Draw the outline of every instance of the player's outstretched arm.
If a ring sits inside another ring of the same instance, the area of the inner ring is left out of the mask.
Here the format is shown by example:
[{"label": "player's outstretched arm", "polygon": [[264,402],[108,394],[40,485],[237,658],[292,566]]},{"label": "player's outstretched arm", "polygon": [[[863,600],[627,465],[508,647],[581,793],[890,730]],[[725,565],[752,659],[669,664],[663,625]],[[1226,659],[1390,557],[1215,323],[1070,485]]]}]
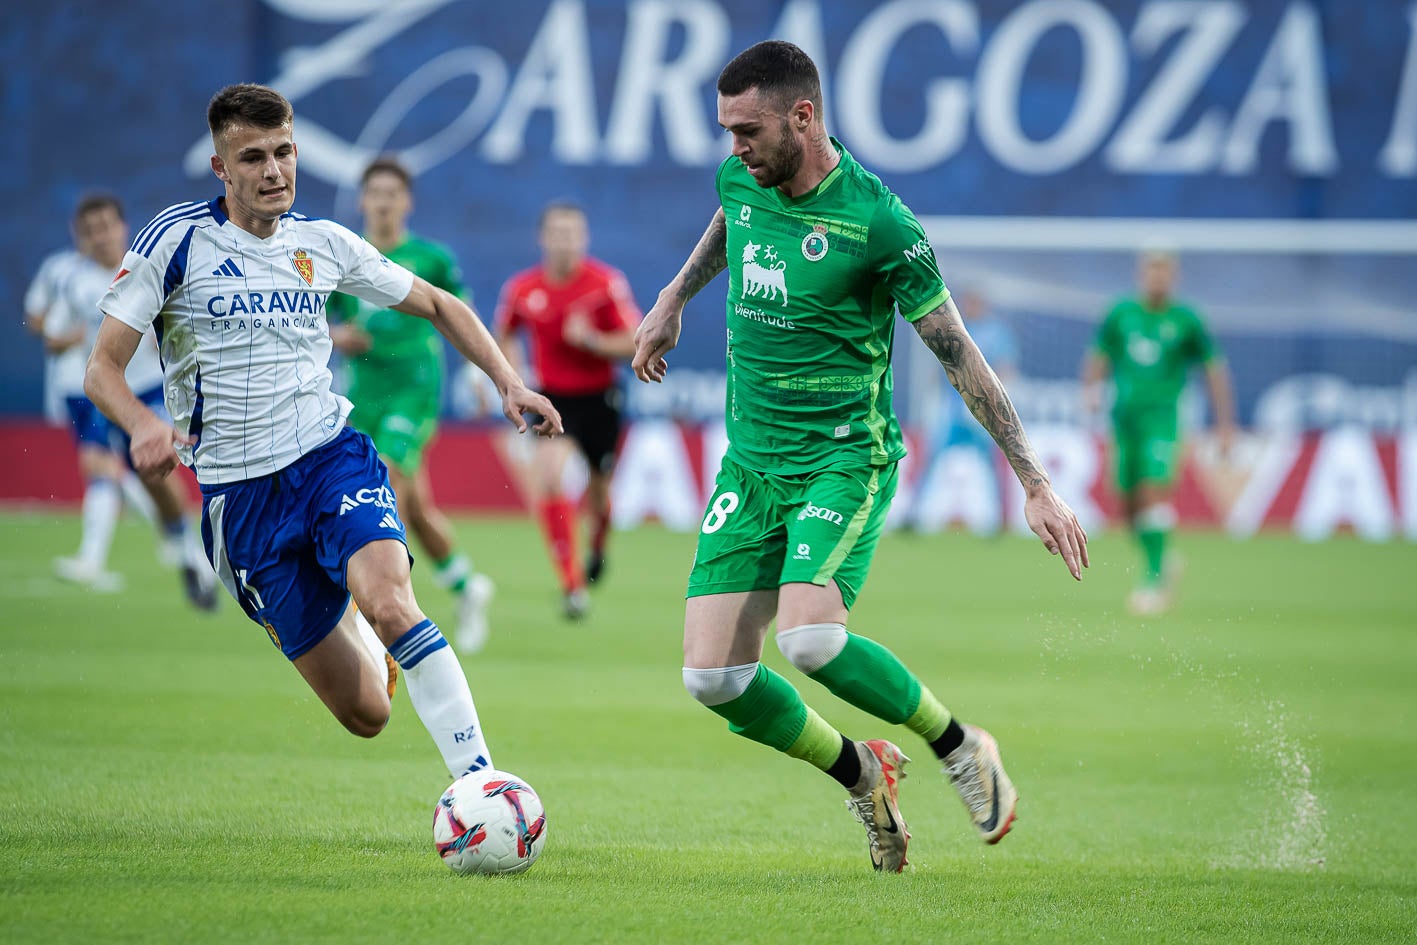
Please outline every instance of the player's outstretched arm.
[{"label": "player's outstretched arm", "polygon": [[1231,374],[1223,357],[1215,357],[1206,363],[1205,368],[1206,378],[1215,418],[1215,429],[1222,458],[1228,458],[1234,441],[1236,425],[1235,416],[1235,407]]},{"label": "player's outstretched arm", "polygon": [[634,334],[635,350],[632,365],[635,375],[642,381],[662,382],[667,370],[666,354],[676,346],[681,330],[683,309],[688,300],[727,267],[727,232],[725,215],[720,207],[679,273],[660,293],[656,301]]},{"label": "player's outstretched arm", "polygon": [[183,434],[160,418],[134,395],[123,374],[142,338],[142,333],[108,315],[103,320],[87,366],[84,385],[85,393],[106,416],[128,433],[131,439],[130,453],[137,471],[146,478],[160,478],[170,473],[179,462],[174,444],[193,445],[196,439]]},{"label": "player's outstretched arm", "polygon": [[529,389],[507,360],[487,329],[469,305],[445,290],[436,287],[416,275],[411,290],[403,302],[393,306],[396,310],[428,320],[468,359],[492,379],[502,397],[504,414],[520,433],[529,427],[523,413],[539,414],[543,419],[533,427],[539,435],[552,436],[563,432],[560,416],[547,398]]},{"label": "player's outstretched arm", "polygon": [[953,302],[948,300],[914,323],[914,327],[943,366],[951,383],[958,391],[973,415],[991,435],[1007,458],[1026,492],[1025,518],[1051,554],[1061,554],[1075,580],[1081,578],[1081,569],[1089,566],[1086,535],[1073,512],[1053,491],[1047,474],[1028,440],[1017,414],[1003,386],[969,335]]}]

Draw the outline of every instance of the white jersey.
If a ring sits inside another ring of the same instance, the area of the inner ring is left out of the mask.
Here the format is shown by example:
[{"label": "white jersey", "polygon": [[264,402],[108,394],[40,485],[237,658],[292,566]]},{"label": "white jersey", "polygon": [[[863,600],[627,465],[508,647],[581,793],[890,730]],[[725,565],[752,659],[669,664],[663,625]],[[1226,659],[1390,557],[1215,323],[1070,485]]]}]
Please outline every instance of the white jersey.
[{"label": "white jersey", "polygon": [[[44,315],[44,336],[48,339],[62,337],[77,329],[83,334],[80,342],[49,358],[46,378],[56,397],[84,397],[84,377],[88,358],[94,346],[103,316],[98,306],[116,272],[75,251],[64,251],[48,257],[24,298],[27,313]],[[159,388],[164,380],[155,335],[149,331],[140,342],[126,371],[126,379],[133,390],[141,395]]]},{"label": "white jersey", "polygon": [[339,224],[292,213],[283,214],[272,237],[261,239],[230,222],[216,200],[173,205],[140,231],[100,306],[103,312],[140,331],[156,327],[166,370],[166,403],[176,428],[198,439],[196,445],[178,451],[202,484],[221,484],[269,475],[329,441],[342,430],[352,405],[332,391],[328,364],[332,349],[325,314],[327,296],[336,289],[385,308],[403,301],[411,290],[414,274],[390,262],[364,240]]}]

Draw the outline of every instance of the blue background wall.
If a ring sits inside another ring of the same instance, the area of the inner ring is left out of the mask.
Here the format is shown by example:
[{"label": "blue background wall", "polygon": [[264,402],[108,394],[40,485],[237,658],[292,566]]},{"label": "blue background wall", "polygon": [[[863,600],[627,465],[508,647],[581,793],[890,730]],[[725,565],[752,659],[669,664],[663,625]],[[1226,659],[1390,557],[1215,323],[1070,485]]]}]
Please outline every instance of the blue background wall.
[{"label": "blue background wall", "polygon": [[[715,124],[713,78],[737,50],[772,35],[797,40],[823,65],[830,126],[928,222],[949,282],[982,280],[1028,336],[1025,367],[1034,376],[1070,376],[1103,304],[1130,284],[1131,257],[1115,248],[1090,251],[1098,218],[1193,218],[1266,220],[1301,228],[1316,219],[1395,222],[1391,247],[1371,230],[1353,253],[1209,252],[1187,244],[1187,291],[1208,308],[1235,362],[1247,413],[1268,384],[1289,374],[1323,371],[1362,384],[1399,385],[1417,363],[1416,264],[1392,246],[1417,247],[1410,222],[1417,213],[1417,5],[1393,2],[1096,2],[1085,0],[740,3],[736,0],[388,3],[361,0],[233,0],[218,6],[132,1],[25,4],[8,11],[0,46],[5,71],[0,175],[12,224],[0,231],[0,292],[15,316],[0,321],[0,412],[35,414],[41,407],[39,347],[18,324],[22,290],[43,256],[66,243],[69,210],[82,191],[109,188],[126,200],[134,230],[165,205],[221,192],[206,166],[205,102],[218,87],[234,81],[270,82],[294,100],[301,157],[297,210],[356,223],[351,186],[369,155],[401,150],[418,171],[416,229],[457,249],[477,301],[488,315],[502,279],[535,260],[535,215],[547,199],[572,197],[590,211],[595,252],[626,270],[644,307],[680,264],[715,208],[710,171],[728,147]],[[1044,216],[1077,224],[1061,245],[1020,254],[1004,245],[969,251],[970,216]],[[718,371],[722,358],[721,290],[709,289],[694,306],[676,367]]]}]

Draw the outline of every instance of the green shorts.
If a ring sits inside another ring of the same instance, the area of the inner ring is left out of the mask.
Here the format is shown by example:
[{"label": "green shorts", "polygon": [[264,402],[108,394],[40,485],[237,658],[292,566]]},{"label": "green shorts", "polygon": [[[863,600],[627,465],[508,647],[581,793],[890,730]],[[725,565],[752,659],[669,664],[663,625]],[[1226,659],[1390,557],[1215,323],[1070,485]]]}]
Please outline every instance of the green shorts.
[{"label": "green shorts", "polygon": [[350,399],[355,404],[350,420],[355,427],[371,437],[380,456],[386,463],[405,475],[413,475],[422,465],[425,451],[436,432],[441,401],[441,388],[416,384],[397,390],[386,385],[356,385],[351,386]]},{"label": "green shorts", "polygon": [[849,610],[865,582],[897,483],[897,465],[828,469],[800,475],[777,475],[753,472],[725,457],[703,520],[686,597],[777,588],[782,584],[802,582],[825,586],[834,579]]},{"label": "green shorts", "polygon": [[1142,483],[1152,483],[1168,486],[1174,481],[1181,451],[1177,424],[1174,418],[1164,416],[1143,422],[1118,420],[1115,424],[1115,456],[1118,487],[1124,493],[1131,493]]}]

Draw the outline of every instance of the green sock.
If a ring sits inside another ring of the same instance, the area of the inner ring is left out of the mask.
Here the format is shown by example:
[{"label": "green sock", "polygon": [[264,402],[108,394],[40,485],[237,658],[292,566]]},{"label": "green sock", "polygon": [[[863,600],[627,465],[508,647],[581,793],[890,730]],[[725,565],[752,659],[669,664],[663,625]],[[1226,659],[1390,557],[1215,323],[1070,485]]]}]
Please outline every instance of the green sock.
[{"label": "green sock", "polygon": [[472,572],[471,563],[465,556],[458,552],[453,552],[443,559],[434,563],[435,579],[439,584],[455,593],[462,593]]},{"label": "green sock", "polygon": [[950,713],[890,650],[870,639],[848,632],[846,644],[837,656],[810,676],[844,701],[892,724],[904,724],[928,739],[938,738],[950,722]]},{"label": "green sock", "polygon": [[1164,561],[1169,530],[1165,529],[1146,528],[1137,531],[1137,539],[1143,551],[1145,567],[1145,585],[1152,587],[1159,585],[1162,581]]},{"label": "green sock", "polygon": [[731,731],[797,758],[805,760],[824,771],[837,759],[842,746],[841,735],[803,702],[798,692],[786,679],[760,664],[754,678],[742,695],[726,703],[709,707],[715,713],[727,720]]}]

